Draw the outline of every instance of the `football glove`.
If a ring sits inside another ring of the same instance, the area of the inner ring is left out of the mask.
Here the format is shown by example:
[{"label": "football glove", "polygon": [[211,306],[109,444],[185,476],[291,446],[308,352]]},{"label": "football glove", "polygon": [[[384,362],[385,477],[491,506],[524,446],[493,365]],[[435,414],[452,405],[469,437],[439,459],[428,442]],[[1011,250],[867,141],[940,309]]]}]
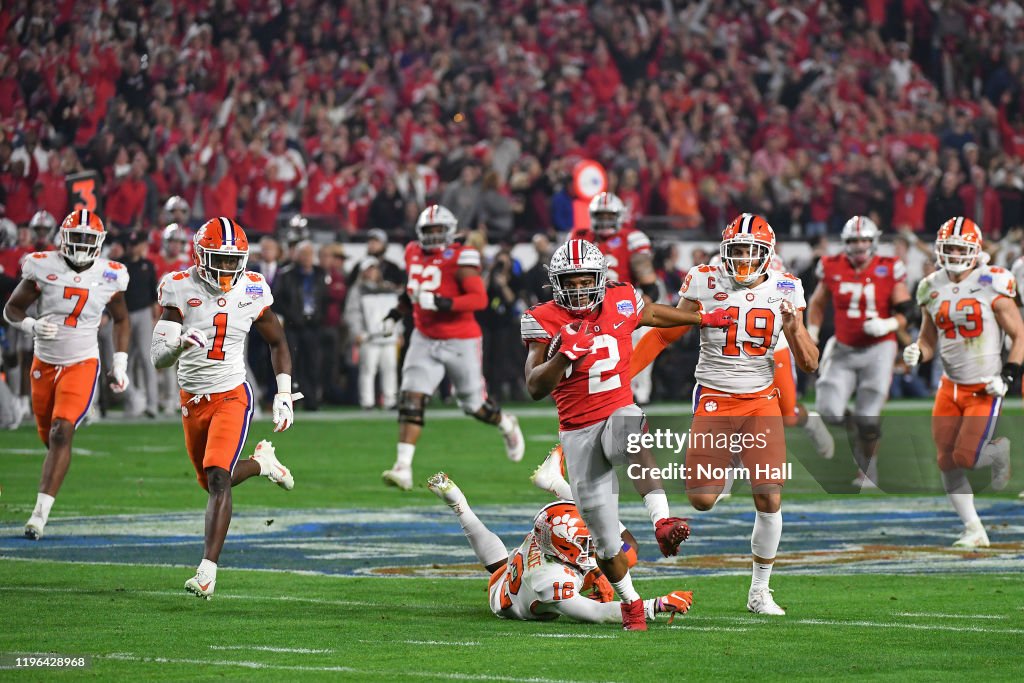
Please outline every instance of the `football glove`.
[{"label": "football glove", "polygon": [[700,317],[700,326],[704,327],[725,328],[729,327],[733,324],[734,320],[728,309],[720,308],[708,313],[701,312]]},{"label": "football glove", "polygon": [[906,347],[903,352],[903,358],[908,367],[912,368],[918,365],[922,354],[919,346],[915,341]]},{"label": "football glove", "polygon": [[273,399],[272,412],[272,418],[275,426],[274,432],[282,432],[290,428],[294,421],[294,415],[293,402],[302,398],[304,394],[291,392],[291,376],[285,373],[281,373],[276,376],[278,390]]},{"label": "football glove", "polygon": [[402,315],[398,308],[392,308],[382,321],[381,328],[381,336],[387,337],[391,336],[394,332],[397,322],[401,320],[403,316]]},{"label": "football glove", "polygon": [[44,340],[52,340],[56,338],[59,329],[59,325],[44,318],[40,319],[36,319],[31,317],[25,317],[21,322],[19,326],[21,330],[38,338]]},{"label": "football glove", "polygon": [[670,613],[668,623],[671,624],[677,614],[685,614],[693,604],[693,595],[692,591],[674,591],[666,595],[656,599],[655,608],[656,613]]},{"label": "football glove", "polygon": [[585,577],[582,592],[591,591],[587,596],[590,599],[603,603],[612,602],[615,598],[615,592],[608,579],[599,569],[595,568],[588,573]]},{"label": "football glove", "polygon": [[448,312],[452,311],[453,301],[451,298],[439,296],[432,292],[421,292],[419,296],[419,303],[421,308],[429,311]]},{"label": "football glove", "polygon": [[996,375],[998,376],[986,377],[981,378],[981,381],[985,383],[985,391],[988,395],[1002,397],[1005,395],[1009,387],[1003,377]]},{"label": "football glove", "polygon": [[677,555],[678,551],[678,546],[690,536],[690,529],[685,519],[672,517],[660,519],[655,526],[655,536],[661,552],[665,557]]},{"label": "football glove", "polygon": [[594,340],[594,334],[590,330],[589,322],[585,322],[580,325],[579,329],[573,329],[571,323],[564,326],[560,329],[561,343],[558,352],[563,354],[573,362],[589,353],[592,349]]},{"label": "football glove", "polygon": [[863,324],[863,330],[865,334],[874,337],[881,337],[893,332],[898,328],[899,324],[895,317],[887,318],[873,318],[866,320]]},{"label": "football glove", "polygon": [[203,331],[197,328],[190,328],[178,339],[179,348],[186,350],[190,348],[205,348],[209,342],[207,337]]},{"label": "football glove", "polygon": [[110,387],[114,393],[122,393],[128,388],[130,381],[127,372],[128,358],[126,352],[114,352],[113,357],[112,368],[109,374],[111,380]]}]

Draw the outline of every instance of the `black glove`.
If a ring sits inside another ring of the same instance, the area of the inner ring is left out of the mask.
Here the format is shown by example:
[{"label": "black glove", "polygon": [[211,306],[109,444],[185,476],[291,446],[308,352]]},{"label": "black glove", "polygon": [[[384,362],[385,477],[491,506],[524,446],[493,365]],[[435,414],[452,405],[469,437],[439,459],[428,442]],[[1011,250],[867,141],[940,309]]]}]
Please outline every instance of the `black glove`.
[{"label": "black glove", "polygon": [[397,307],[391,309],[385,317],[384,320],[387,321],[389,320],[395,322],[399,321],[404,317]]},{"label": "black glove", "polygon": [[1018,363],[1008,362],[1003,365],[1000,374],[1006,384],[1008,391],[1021,376],[1022,372],[1022,366]]},{"label": "black glove", "polygon": [[453,299],[451,298],[439,296],[434,296],[434,302],[438,312],[451,312],[453,305]]}]

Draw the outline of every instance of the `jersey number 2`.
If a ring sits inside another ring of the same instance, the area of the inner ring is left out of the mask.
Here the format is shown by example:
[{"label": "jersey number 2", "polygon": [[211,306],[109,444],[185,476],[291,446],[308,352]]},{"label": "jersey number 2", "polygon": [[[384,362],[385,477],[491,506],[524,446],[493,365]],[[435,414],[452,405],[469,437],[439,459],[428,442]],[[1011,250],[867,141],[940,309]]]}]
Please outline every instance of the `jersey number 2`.
[{"label": "jersey number 2", "polygon": [[215,337],[212,346],[207,355],[208,359],[219,361],[225,360],[225,354],[223,349],[227,330],[227,324],[228,318],[227,313],[221,312],[214,316],[213,321],[215,328]]},{"label": "jersey number 2", "polygon": [[71,327],[77,327],[79,317],[88,299],[89,293],[88,289],[72,287],[65,287],[64,292],[64,299],[69,299],[76,298],[77,300],[71,313],[65,318],[64,325]]}]

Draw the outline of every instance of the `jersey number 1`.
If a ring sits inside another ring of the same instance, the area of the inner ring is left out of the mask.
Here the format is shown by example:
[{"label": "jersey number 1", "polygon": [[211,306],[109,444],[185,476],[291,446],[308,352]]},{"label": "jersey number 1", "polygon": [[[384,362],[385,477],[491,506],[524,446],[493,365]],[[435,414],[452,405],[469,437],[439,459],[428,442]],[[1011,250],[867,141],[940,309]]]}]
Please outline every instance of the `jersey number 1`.
[{"label": "jersey number 1", "polygon": [[227,313],[221,312],[214,316],[213,321],[215,328],[215,337],[211,348],[207,355],[208,359],[219,361],[225,360],[225,354],[223,349],[227,330],[227,322],[228,318]]}]

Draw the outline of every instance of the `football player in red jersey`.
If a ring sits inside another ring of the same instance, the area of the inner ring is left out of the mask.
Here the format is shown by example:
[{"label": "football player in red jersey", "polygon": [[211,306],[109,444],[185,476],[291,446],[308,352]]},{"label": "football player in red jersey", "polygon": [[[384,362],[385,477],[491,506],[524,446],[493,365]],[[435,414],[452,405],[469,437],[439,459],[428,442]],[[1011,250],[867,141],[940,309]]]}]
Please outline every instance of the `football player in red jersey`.
[{"label": "football player in red jersey", "polygon": [[654,523],[660,549],[666,556],[677,552],[678,546],[690,533],[684,521],[670,516],[667,498],[658,475],[642,468],[654,462],[648,451],[636,448],[633,436],[646,430],[646,417],[634,402],[628,379],[633,331],[637,326],[672,327],[681,325],[728,326],[732,320],[720,310],[708,314],[682,311],[659,304],[646,304],[641,292],[626,283],[607,282],[607,265],[599,249],[588,241],[571,239],[555,251],[548,269],[555,300],[532,307],[521,318],[521,335],[530,348],[525,371],[527,387],[534,400],[552,395],[559,415],[560,440],[565,456],[573,497],[595,539],[597,563],[621,597],[623,626],[630,630],[645,630],[643,605],[630,579],[627,559],[622,550],[618,513],[618,481],[614,468],[630,459],[641,466],[639,476],[633,478]]},{"label": "football player in red jersey", "polygon": [[860,470],[854,483],[857,487],[877,487],[877,463],[874,457],[880,435],[880,414],[888,395],[898,346],[895,333],[906,326],[907,317],[914,315],[914,308],[906,282],[905,265],[896,258],[876,255],[880,230],[870,218],[855,215],[845,223],[841,235],[845,248],[844,253],[822,257],[817,268],[818,284],[808,303],[807,330],[816,341],[825,315],[826,304],[831,299],[835,313],[835,335],[827,342],[822,354],[820,374],[816,384],[816,409],[829,424],[844,424],[847,402],[856,393],[854,415],[847,425],[853,432],[854,452]]},{"label": "football player in red jersey", "polygon": [[516,463],[523,458],[525,443],[516,418],[505,412],[487,394],[481,366],[482,354],[482,333],[473,313],[487,306],[486,290],[480,274],[481,258],[478,251],[454,240],[458,222],[452,212],[440,205],[431,205],[421,212],[416,225],[417,240],[408,244],[404,257],[409,282],[397,308],[392,310],[386,319],[392,325],[411,307],[415,326],[404,361],[399,399],[399,433],[396,462],[392,468],[382,473],[383,482],[404,490],[412,489],[412,463],[417,443],[423,428],[425,404],[446,375],[452,383],[458,403],[465,413],[483,422],[497,426],[504,439],[507,458]]},{"label": "football player in red jersey", "polygon": [[[590,228],[579,228],[572,231],[571,238],[585,240],[595,244],[604,256],[607,264],[609,280],[635,285],[645,294],[648,303],[658,300],[660,294],[657,277],[652,261],[650,240],[643,232],[631,227],[623,227],[627,207],[618,196],[609,192],[602,192],[592,198],[588,206],[591,223]],[[633,376],[631,383],[637,402],[642,405],[650,401],[653,368],[645,368]],[[643,333],[639,329],[632,338],[635,347]]]},{"label": "football player in red jersey", "polygon": [[168,273],[186,270],[191,265],[192,259],[189,249],[192,238],[188,229],[177,223],[171,223],[166,226],[161,233],[161,239],[158,251],[151,251],[149,257],[156,266],[157,274],[161,278]]}]

